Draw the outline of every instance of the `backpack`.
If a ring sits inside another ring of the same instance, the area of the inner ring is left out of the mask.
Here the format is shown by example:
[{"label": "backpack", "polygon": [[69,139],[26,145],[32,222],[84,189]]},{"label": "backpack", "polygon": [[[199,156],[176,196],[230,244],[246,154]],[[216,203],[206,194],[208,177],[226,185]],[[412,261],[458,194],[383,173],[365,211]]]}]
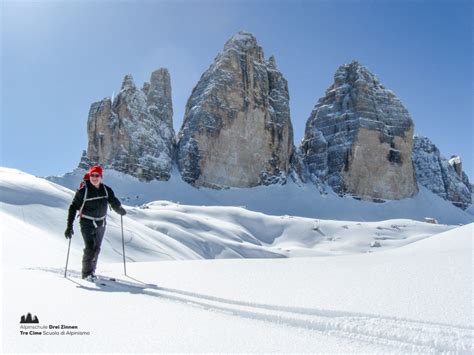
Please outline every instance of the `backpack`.
[{"label": "backpack", "polygon": [[[96,221],[100,221],[105,220],[105,219],[107,215],[105,215],[101,217],[96,217],[88,216],[83,214],[83,209],[86,202],[88,201],[106,198],[108,202],[108,193],[107,188],[105,184],[102,184],[104,188],[105,192],[105,196],[94,197],[92,198],[87,198],[88,189],[87,182],[89,179],[89,173],[86,173],[83,178],[83,179],[80,184],[80,190],[83,186],[85,188],[84,199],[83,197],[83,202],[79,211],[79,217],[80,219],[85,218],[93,221],[93,223],[96,228],[98,227]],[[110,204],[109,207],[110,209]]]}]

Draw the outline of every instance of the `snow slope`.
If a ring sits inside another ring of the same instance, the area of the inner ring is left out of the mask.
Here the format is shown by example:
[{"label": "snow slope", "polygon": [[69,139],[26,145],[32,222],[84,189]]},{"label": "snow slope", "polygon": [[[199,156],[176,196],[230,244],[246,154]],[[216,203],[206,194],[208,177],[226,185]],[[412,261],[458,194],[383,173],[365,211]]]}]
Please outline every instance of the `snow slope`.
[{"label": "snow slope", "polygon": [[[0,172],[0,232],[2,239],[2,352],[134,352],[424,352],[473,353],[472,278],[472,240],[474,224],[462,226],[434,225],[405,219],[374,222],[339,221],[289,216],[272,216],[238,207],[181,205],[165,201],[154,201],[142,207],[127,207],[128,214],[124,218],[128,276],[124,276],[121,251],[120,218],[113,212],[109,213],[108,226],[97,273],[117,277],[117,282],[104,281],[104,285],[87,283],[79,278],[82,243],[78,226],[72,242],[68,278],[63,277],[68,242],[63,237],[67,209],[74,192],[49,181],[15,170],[2,168]],[[54,328],[41,335],[20,335],[20,317],[28,312],[38,316],[40,327],[60,324],[77,326],[84,335],[56,335]],[[374,242],[379,242],[382,247],[369,247]]]},{"label": "snow slope", "polygon": [[[148,261],[182,259],[190,259],[313,256],[374,252],[407,244],[453,228],[453,226],[428,224],[411,220],[390,220],[378,222],[354,222],[323,220],[291,216],[272,216],[238,207],[218,206],[187,206],[164,201],[155,201],[140,207],[127,207],[128,213],[124,220],[124,235],[127,248],[126,256],[129,261]],[[4,257],[9,260],[22,252],[24,265],[40,263],[47,266],[50,261],[36,251],[41,250],[47,245],[49,249],[56,251],[58,258],[64,254],[65,241],[63,234],[66,224],[67,210],[74,192],[46,180],[13,169],[0,169],[0,217],[8,223],[2,223],[3,241],[8,250],[20,249]],[[122,245],[120,217],[111,211],[107,221],[107,229],[101,260],[119,263],[122,259]],[[82,253],[83,241],[76,221],[71,256],[73,263],[79,263]],[[380,247],[371,247],[377,242]],[[31,246],[26,251],[24,245]]]},{"label": "snow slope", "polygon": [[[183,204],[194,205],[244,206],[250,210],[257,211],[271,215],[290,215],[311,218],[356,221],[377,221],[391,219],[411,219],[423,221],[425,217],[435,218],[442,223],[451,224],[465,224],[474,222],[474,216],[458,208],[421,186],[420,191],[415,197],[396,201],[388,201],[384,203],[376,203],[356,200],[351,197],[340,198],[329,189],[327,194],[321,195],[313,184],[305,184],[299,185],[289,180],[286,185],[260,186],[246,189],[240,188],[234,188],[219,190],[203,188],[197,189],[184,182],[175,168],[170,180],[166,182],[161,181],[141,182],[136,178],[111,170],[104,171],[104,182],[115,189],[118,196],[128,204],[134,206],[158,200],[165,200]],[[85,171],[78,169],[63,176],[47,177],[47,179],[73,190],[77,189]]]},{"label": "snow slope", "polygon": [[[71,268],[68,279],[64,279],[62,267],[40,267],[18,268],[12,265],[3,269],[3,351],[8,352],[84,352],[246,352],[446,352],[469,353],[473,352],[472,302],[472,225],[467,225],[400,248],[369,254],[305,258],[271,259],[244,259],[140,262],[128,264],[128,277],[122,275],[122,264],[102,264],[101,273],[117,277],[118,282],[105,282],[106,286],[89,284],[77,278],[80,271],[77,266]],[[20,335],[18,320],[25,312],[31,312],[40,319],[40,325],[75,325],[90,335]]]}]

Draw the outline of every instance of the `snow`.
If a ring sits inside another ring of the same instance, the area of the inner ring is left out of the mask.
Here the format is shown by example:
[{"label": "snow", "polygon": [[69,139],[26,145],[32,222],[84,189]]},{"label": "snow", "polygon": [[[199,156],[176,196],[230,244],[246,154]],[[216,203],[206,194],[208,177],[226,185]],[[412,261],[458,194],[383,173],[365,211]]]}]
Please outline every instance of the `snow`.
[{"label": "snow", "polygon": [[[106,234],[98,267],[98,274],[116,277],[118,282],[104,281],[105,286],[87,283],[79,278],[83,245],[77,224],[71,247],[68,278],[63,277],[68,243],[63,236],[67,210],[74,192],[44,179],[11,169],[0,168],[0,232],[2,236],[2,322],[3,352],[108,352],[399,352],[448,352],[469,353],[473,351],[472,274],[472,240],[474,224],[462,226],[432,224],[406,219],[367,222],[318,219],[287,215],[275,216],[234,206],[184,205],[162,200],[152,201],[141,207],[126,206],[128,212],[124,219],[128,277],[124,276],[121,251],[120,219],[113,211],[109,214]],[[38,316],[41,325],[75,325],[91,335],[20,335],[19,318],[28,312]],[[370,248],[372,242],[379,242],[382,247]],[[208,260],[204,258],[229,258],[233,259]]]},{"label": "snow", "polygon": [[448,160],[450,165],[461,164],[461,158],[458,156],[454,156]]},{"label": "snow", "polygon": [[[327,188],[327,194],[322,195],[314,184],[298,184],[289,179],[286,185],[259,186],[246,189],[242,188],[233,188],[218,190],[203,188],[194,188],[182,180],[178,171],[175,167],[168,182],[161,181],[141,182],[136,178],[111,170],[105,170],[104,175],[104,182],[112,187],[116,193],[126,204],[136,206],[156,200],[166,200],[189,205],[243,206],[249,210],[261,212],[270,215],[291,215],[304,217],[337,220],[366,221],[376,221],[392,219],[411,219],[422,221],[427,217],[436,218],[440,223],[453,224],[465,224],[474,222],[474,216],[454,206],[448,201],[432,193],[425,187],[419,186],[420,192],[412,198],[376,203],[365,201],[361,201],[348,197],[342,198]],[[78,169],[62,176],[48,177],[49,180],[73,190],[77,189],[85,171]]]}]

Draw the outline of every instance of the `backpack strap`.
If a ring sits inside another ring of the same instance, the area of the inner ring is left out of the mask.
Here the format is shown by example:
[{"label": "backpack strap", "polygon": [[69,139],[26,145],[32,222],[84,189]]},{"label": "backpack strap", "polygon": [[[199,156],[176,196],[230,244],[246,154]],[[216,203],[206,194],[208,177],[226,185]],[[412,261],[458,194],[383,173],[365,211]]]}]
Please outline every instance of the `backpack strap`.
[{"label": "backpack strap", "polygon": [[111,206],[108,200],[109,197],[108,194],[107,186],[105,184],[101,184],[104,186],[105,192],[105,196],[106,196],[109,208],[109,210],[112,210]]},{"label": "backpack strap", "polygon": [[101,217],[94,217],[86,215],[83,214],[81,218],[83,218],[88,219],[93,221],[93,224],[95,228],[98,228],[97,221],[105,221],[106,217],[107,217],[106,215]]},{"label": "backpack strap", "polygon": [[79,218],[82,218],[83,212],[82,214],[84,206],[87,199],[87,195],[88,191],[87,183],[84,179],[84,184],[85,190],[83,202],[81,207],[79,211]]},{"label": "backpack strap", "polygon": [[105,192],[105,195],[108,201],[108,196],[109,198],[108,194],[107,187],[105,184],[102,184],[104,188]]},{"label": "backpack strap", "polygon": [[[83,202],[81,207],[79,211],[79,218],[84,218],[94,220],[101,220],[105,219],[106,216],[96,218],[84,215],[83,214],[83,209],[86,202],[94,200],[103,199],[105,198],[108,202],[108,193],[107,188],[105,184],[102,184],[104,188],[105,192],[105,196],[101,196],[89,198],[87,198],[88,189],[86,180],[84,182],[85,190]],[[97,227],[95,221],[93,222],[97,229]],[[108,203],[110,210],[111,208],[110,203]]]}]

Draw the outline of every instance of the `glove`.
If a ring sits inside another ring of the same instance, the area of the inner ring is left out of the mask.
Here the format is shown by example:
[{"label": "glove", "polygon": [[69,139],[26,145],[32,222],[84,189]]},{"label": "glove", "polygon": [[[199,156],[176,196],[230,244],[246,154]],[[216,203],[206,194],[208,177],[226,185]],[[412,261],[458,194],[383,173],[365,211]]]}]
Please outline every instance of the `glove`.
[{"label": "glove", "polygon": [[117,210],[117,213],[121,215],[122,216],[126,215],[127,212],[126,211],[121,205]]},{"label": "glove", "polygon": [[73,234],[74,234],[74,232],[72,226],[68,226],[66,229],[65,233],[64,234],[66,239],[71,239]]}]

